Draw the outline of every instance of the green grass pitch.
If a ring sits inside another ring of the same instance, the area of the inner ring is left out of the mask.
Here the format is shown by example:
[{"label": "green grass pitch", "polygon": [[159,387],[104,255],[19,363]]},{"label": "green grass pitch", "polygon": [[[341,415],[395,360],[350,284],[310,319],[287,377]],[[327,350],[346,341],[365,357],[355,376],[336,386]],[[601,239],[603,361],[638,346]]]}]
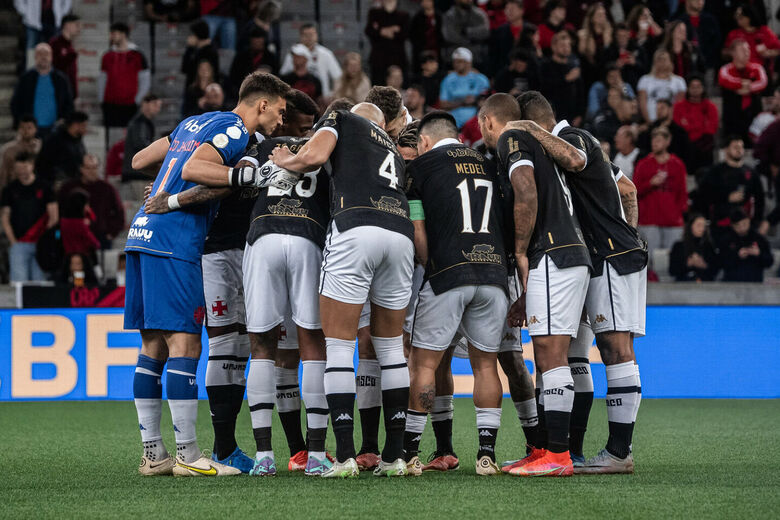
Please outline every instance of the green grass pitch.
[{"label": "green grass pitch", "polygon": [[[175,518],[318,518],[450,518],[574,518],[773,518],[780,509],[780,400],[753,401],[711,400],[643,400],[634,441],[636,472],[633,476],[577,476],[566,479],[520,479],[507,476],[477,477],[474,472],[476,441],[472,401],[456,398],[454,443],[461,460],[461,470],[446,474],[425,474],[419,478],[381,479],[362,474],[358,480],[334,481],[311,478],[286,472],[287,448],[278,419],[274,426],[274,446],[281,472],[274,478],[235,477],[219,479],[158,477],[144,479],[135,470],[142,451],[132,402],[0,403],[0,420],[5,460],[0,486],[0,518],[102,518],[106,517]],[[499,460],[516,457],[522,450],[524,438],[510,401],[505,399],[497,450]],[[605,442],[606,422],[604,402],[596,399],[586,440],[586,455],[592,455]],[[199,429],[201,448],[208,448],[213,439],[206,402],[200,402]],[[239,421],[238,440],[247,452],[254,453],[248,413],[245,406]],[[163,422],[166,446],[174,447],[169,413],[164,407]],[[421,448],[426,455],[433,447],[433,435],[428,425]]]}]

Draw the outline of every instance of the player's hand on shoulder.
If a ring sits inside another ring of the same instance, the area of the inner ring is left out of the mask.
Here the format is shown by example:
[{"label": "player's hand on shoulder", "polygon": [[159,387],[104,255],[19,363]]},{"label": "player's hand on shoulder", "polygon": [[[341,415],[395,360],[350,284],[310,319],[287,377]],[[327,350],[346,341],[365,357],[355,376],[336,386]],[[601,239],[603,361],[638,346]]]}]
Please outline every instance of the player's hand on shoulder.
[{"label": "player's hand on shoulder", "polygon": [[153,197],[147,198],[144,204],[144,212],[148,214],[163,214],[171,211],[168,204],[168,199],[171,195],[164,191],[162,191]]}]

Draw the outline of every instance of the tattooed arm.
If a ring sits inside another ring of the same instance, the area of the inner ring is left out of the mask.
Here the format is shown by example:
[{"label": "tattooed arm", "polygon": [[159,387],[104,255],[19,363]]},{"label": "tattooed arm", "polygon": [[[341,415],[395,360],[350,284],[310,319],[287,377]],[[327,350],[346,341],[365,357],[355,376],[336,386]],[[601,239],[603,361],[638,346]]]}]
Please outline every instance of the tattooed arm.
[{"label": "tattooed arm", "polygon": [[[200,204],[207,202],[224,198],[228,196],[232,193],[233,189],[228,187],[210,187],[202,185],[198,185],[178,194],[178,206],[182,207]],[[171,195],[163,191],[147,199],[144,205],[144,211],[148,214],[158,214],[167,213],[174,210],[169,205],[168,200]],[[242,160],[235,167],[254,166],[250,161]]]},{"label": "tattooed arm", "polygon": [[527,288],[529,269],[527,250],[535,225],[537,215],[538,201],[533,166],[517,166],[512,172],[511,181],[514,193],[514,206],[513,210],[515,230],[515,254],[518,276],[523,288],[523,293]]},{"label": "tattooed arm", "polygon": [[636,228],[638,224],[638,212],[637,191],[634,183],[623,174],[617,182],[623,209],[627,223],[632,227]]},{"label": "tattooed arm", "polygon": [[578,172],[584,169],[587,164],[586,157],[584,153],[562,139],[545,130],[536,123],[528,120],[510,122],[504,127],[504,131],[512,129],[522,130],[528,132],[537,140],[556,163],[566,170],[573,172]]}]

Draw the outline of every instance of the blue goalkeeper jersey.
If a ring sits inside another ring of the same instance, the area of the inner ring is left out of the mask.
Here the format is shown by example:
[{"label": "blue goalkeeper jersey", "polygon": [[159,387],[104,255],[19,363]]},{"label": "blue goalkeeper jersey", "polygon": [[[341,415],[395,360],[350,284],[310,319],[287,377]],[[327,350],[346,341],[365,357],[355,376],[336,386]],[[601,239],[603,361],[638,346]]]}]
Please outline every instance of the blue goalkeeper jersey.
[{"label": "blue goalkeeper jersey", "polygon": [[[223,164],[233,166],[242,158],[250,135],[239,115],[231,112],[210,112],[190,117],[181,122],[169,137],[170,146],[152,189],[152,196],[162,191],[172,194],[183,192],[197,184],[182,179],[182,167],[200,145],[211,145],[222,157]],[[133,251],[199,263],[206,237],[218,207],[217,200],[209,203],[187,207],[164,214],[145,214],[143,207],[136,214],[129,230],[125,251]]]}]

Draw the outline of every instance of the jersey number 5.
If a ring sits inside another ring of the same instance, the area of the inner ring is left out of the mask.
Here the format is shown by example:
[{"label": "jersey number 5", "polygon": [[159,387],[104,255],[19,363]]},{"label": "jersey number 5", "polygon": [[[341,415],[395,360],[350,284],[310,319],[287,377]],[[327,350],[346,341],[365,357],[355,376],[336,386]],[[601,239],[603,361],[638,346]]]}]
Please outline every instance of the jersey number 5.
[{"label": "jersey number 5", "polygon": [[[462,233],[474,233],[471,211],[471,204],[469,190],[468,179],[465,179],[456,186],[460,192],[462,208],[463,224]],[[472,179],[475,191],[482,187],[486,188],[486,198],[479,233],[489,233],[488,224],[489,226],[490,211],[492,202],[493,186],[492,181],[481,179]]]}]

